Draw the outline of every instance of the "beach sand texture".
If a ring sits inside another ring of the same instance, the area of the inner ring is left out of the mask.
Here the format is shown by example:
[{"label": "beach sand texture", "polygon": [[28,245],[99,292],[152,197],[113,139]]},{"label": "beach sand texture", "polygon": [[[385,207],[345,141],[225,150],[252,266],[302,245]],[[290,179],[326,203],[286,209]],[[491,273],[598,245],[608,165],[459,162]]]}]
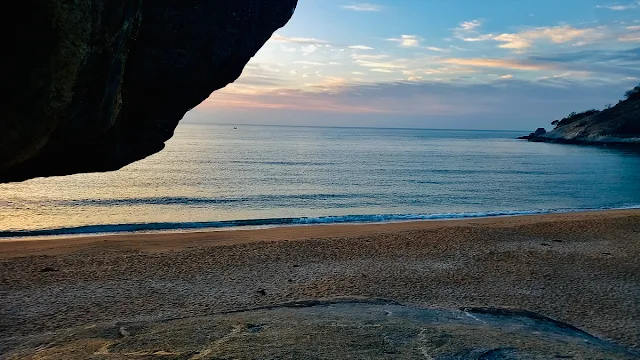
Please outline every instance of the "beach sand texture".
[{"label": "beach sand texture", "polygon": [[[360,299],[385,299],[416,308],[454,310],[464,307],[488,307],[525,309],[577,327],[593,335],[631,349],[640,348],[640,210],[611,211],[481,219],[361,225],[334,225],[200,233],[137,234],[41,240],[25,239],[0,241],[0,353],[36,356],[38,351],[66,346],[62,335],[69,329],[99,327],[126,322],[200,318],[225,312],[311,299],[355,298]],[[99,357],[104,344],[95,336],[93,356]],[[84,339],[86,349],[91,339]],[[36,342],[41,347],[28,348]]]}]

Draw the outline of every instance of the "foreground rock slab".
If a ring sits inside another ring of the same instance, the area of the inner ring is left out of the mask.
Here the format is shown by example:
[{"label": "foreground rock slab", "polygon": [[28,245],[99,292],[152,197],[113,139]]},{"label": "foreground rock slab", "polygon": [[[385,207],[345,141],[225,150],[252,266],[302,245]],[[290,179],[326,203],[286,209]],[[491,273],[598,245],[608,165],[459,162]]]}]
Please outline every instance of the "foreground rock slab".
[{"label": "foreground rock slab", "polygon": [[303,301],[274,306],[195,317],[172,319],[139,319],[135,321],[106,324],[91,324],[87,326],[27,337],[4,339],[1,344],[7,359],[128,359],[132,358],[203,359],[443,359],[640,359],[638,355],[620,347],[592,336],[576,328],[530,312],[504,309],[470,308],[457,311],[414,308],[383,300],[339,299],[324,301]]}]

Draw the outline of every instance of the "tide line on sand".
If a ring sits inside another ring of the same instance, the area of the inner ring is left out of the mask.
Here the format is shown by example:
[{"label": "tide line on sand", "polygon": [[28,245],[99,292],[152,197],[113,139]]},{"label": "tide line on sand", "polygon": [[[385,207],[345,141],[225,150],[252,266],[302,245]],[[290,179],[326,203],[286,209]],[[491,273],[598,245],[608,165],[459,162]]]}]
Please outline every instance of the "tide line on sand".
[{"label": "tide line on sand", "polygon": [[276,218],[231,220],[199,222],[169,222],[114,224],[101,224],[72,227],[51,228],[30,230],[12,230],[0,231],[0,238],[72,235],[107,234],[146,232],[161,232],[166,231],[218,229],[293,226],[332,224],[365,224],[428,220],[445,220],[468,219],[513,216],[536,215],[606,210],[623,210],[640,209],[640,205],[611,208],[555,209],[517,210],[478,212],[440,213],[390,214],[372,214],[333,216]]}]

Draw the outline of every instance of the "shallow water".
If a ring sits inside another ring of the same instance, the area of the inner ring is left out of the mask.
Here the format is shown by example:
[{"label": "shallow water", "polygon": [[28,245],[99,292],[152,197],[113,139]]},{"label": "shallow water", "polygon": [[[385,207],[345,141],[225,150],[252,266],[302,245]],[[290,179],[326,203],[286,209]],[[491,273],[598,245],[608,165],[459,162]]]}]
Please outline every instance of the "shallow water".
[{"label": "shallow water", "polygon": [[628,149],[533,143],[514,139],[520,132],[243,126],[181,124],[164,151],[116,172],[30,180],[22,183],[0,184],[0,236],[88,233],[169,229],[347,222],[371,222],[401,220],[509,215],[590,209],[633,207],[640,205],[640,151]]}]

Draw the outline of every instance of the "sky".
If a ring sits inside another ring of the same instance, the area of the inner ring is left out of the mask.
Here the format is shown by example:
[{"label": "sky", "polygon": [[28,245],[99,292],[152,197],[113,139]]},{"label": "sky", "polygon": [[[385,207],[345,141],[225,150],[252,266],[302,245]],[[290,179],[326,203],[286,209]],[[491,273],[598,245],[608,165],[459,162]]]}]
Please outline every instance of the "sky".
[{"label": "sky", "polygon": [[185,116],[185,122],[240,124],[393,127],[461,129],[529,130],[546,126],[569,113],[617,103],[625,91],[640,83],[640,0],[609,2],[605,0],[383,0],[372,2],[352,2],[345,0],[300,0],[290,23],[276,32],[245,68],[241,77],[234,83],[214,93],[204,102]]}]

